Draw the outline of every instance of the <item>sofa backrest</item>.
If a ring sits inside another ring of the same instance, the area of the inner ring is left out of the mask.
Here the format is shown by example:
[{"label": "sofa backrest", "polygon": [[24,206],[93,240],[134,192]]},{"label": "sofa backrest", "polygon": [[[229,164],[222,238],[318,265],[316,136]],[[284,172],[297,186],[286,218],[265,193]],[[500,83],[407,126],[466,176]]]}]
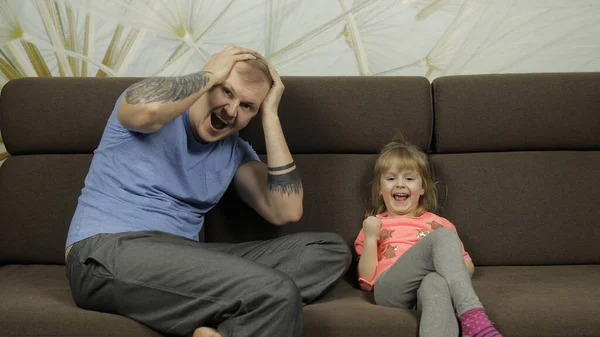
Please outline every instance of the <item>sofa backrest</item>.
[{"label": "sofa backrest", "polygon": [[[373,164],[379,148],[398,132],[429,153],[440,193],[441,213],[455,224],[476,265],[508,265],[600,263],[600,249],[595,241],[600,237],[596,224],[600,199],[600,104],[597,100],[600,74],[538,74],[462,76],[438,78],[431,84],[423,77],[285,77],[286,88],[280,107],[280,116],[288,144],[294,155],[305,189],[304,215],[299,223],[282,227],[270,226],[228,191],[220,204],[208,214],[203,234],[208,242],[264,239],[300,231],[335,231],[351,245],[360,229],[368,198]],[[7,83],[0,94],[0,129],[10,156],[0,168],[0,265],[11,263],[63,263],[63,248],[69,224],[95,148],[118,95],[139,78],[24,78]],[[257,116],[241,134],[265,160],[265,149],[260,120]]]},{"label": "sofa backrest", "polygon": [[600,196],[600,73],[566,74],[525,74],[457,76],[438,78],[432,82],[434,102],[435,120],[432,162],[442,193],[442,214],[454,222],[476,265],[527,265],[600,263],[600,232],[598,224]]},{"label": "sofa backrest", "polygon": [[8,83],[3,87],[0,97],[0,128],[7,149],[11,154],[0,168],[0,265],[10,263],[41,263],[56,264],[64,263],[64,246],[69,225],[95,149],[98,144],[106,122],[120,93],[137,79],[55,78],[22,78]]}]

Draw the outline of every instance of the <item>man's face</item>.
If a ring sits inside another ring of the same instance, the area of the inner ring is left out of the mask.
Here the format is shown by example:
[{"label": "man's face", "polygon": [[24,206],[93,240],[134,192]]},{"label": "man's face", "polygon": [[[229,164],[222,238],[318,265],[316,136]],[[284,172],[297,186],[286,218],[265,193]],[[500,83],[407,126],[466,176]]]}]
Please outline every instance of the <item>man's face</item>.
[{"label": "man's face", "polygon": [[198,141],[209,142],[215,142],[244,128],[259,111],[260,106],[268,94],[271,85],[265,80],[257,80],[256,71],[250,68],[246,62],[238,62],[233,68],[228,77],[223,83],[214,87],[190,107],[190,121]]}]

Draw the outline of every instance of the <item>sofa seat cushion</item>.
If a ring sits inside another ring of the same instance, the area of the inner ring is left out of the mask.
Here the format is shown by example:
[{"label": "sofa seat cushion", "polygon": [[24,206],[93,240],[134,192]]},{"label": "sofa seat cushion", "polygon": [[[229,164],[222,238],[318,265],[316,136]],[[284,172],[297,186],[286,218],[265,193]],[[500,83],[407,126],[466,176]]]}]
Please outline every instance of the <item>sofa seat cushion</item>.
[{"label": "sofa seat cushion", "polygon": [[[153,337],[162,335],[130,319],[117,315],[83,310],[77,307],[73,301],[66,276],[64,265],[7,265],[0,267],[0,278],[3,284],[0,290],[0,325],[2,333],[11,336],[137,336]],[[374,306],[372,293],[360,291],[347,278],[342,280],[322,298],[317,303],[304,307],[305,336],[331,336],[332,331],[348,336],[366,336],[376,333],[381,336],[396,336],[396,331],[403,331],[414,337],[418,328],[418,316],[414,311]],[[366,317],[370,321],[375,322],[374,329],[365,324],[359,317]]]},{"label": "sofa seat cushion", "polygon": [[[600,308],[598,304],[600,297],[600,265],[573,265],[569,266],[531,266],[476,267],[473,285],[495,324],[504,335],[518,337],[555,336],[594,337],[600,329]],[[154,331],[134,321],[121,316],[82,310],[76,307],[72,299],[65,275],[65,267],[61,265],[7,265],[0,268],[0,277],[3,281],[3,286],[0,290],[0,325],[8,336],[161,336]],[[375,306],[372,293],[357,290],[353,280],[346,276],[320,300],[304,308],[305,336],[320,337],[335,335],[351,337],[366,336],[393,337],[391,336],[417,336],[419,315],[413,310]]]},{"label": "sofa seat cushion", "polygon": [[[596,337],[600,327],[600,265],[564,265],[562,266],[521,266],[477,267],[472,283],[493,322],[505,336],[520,337],[576,337]],[[412,310],[381,307],[374,304],[372,293],[360,291],[350,281],[343,279],[328,293],[316,303],[305,308],[305,335],[319,337],[332,336],[376,336],[380,337],[417,336],[419,315]]]},{"label": "sofa seat cushion", "polygon": [[7,265],[0,267],[0,279],[2,283],[0,290],[0,330],[2,335],[13,336],[75,336],[79,337],[88,336],[131,336],[156,337],[161,335],[150,329],[130,319],[116,315],[89,311],[78,308],[73,301],[66,276],[64,265]]},{"label": "sofa seat cushion", "polygon": [[493,322],[505,336],[588,337],[597,336],[600,329],[600,265],[558,265],[556,266],[517,266],[477,267],[473,280],[474,287]]},{"label": "sofa seat cushion", "polygon": [[418,336],[419,316],[417,312],[412,310],[386,307],[375,305],[373,293],[359,290],[356,278],[355,265],[354,263],[347,274],[341,279],[321,298],[314,303],[305,307],[303,312],[305,324],[304,336],[319,337],[341,336],[352,337],[376,336],[381,337]]}]

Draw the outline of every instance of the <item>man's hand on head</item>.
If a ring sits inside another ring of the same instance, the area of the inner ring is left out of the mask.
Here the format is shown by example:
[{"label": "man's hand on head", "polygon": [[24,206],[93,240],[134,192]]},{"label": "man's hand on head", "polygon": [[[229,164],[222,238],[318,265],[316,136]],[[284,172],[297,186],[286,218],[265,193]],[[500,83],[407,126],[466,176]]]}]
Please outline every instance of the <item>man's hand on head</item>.
[{"label": "man's hand on head", "polygon": [[273,83],[266,97],[261,106],[261,111],[264,118],[270,115],[278,116],[278,108],[283,92],[285,88],[277,72],[270,63],[269,65],[269,69],[273,82]]},{"label": "man's hand on head", "polygon": [[233,45],[230,45],[221,51],[213,55],[201,72],[209,73],[213,81],[214,85],[220,84],[226,80],[234,66],[239,61],[243,61],[256,59],[255,53],[253,50]]}]

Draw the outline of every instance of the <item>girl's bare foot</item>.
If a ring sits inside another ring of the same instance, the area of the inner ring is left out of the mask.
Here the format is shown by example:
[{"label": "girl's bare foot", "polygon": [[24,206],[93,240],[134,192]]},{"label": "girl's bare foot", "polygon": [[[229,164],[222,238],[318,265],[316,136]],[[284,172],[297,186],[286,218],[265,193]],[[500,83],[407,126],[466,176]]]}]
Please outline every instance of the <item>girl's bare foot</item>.
[{"label": "girl's bare foot", "polygon": [[202,327],[197,329],[196,329],[193,335],[193,337],[221,337],[221,335],[215,330],[211,328],[206,327]]}]

